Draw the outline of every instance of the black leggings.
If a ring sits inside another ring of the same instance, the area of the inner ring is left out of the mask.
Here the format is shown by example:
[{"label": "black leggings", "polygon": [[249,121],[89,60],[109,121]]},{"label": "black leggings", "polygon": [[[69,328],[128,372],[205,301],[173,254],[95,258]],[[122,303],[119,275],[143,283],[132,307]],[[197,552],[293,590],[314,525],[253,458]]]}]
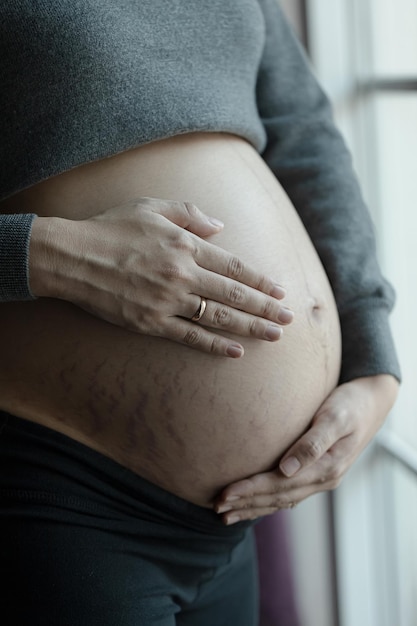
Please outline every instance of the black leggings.
[{"label": "black leggings", "polygon": [[59,433],[34,423],[0,412],[0,564],[2,581],[0,585],[0,624],[7,626],[256,626],[258,613],[256,561],[252,529],[248,522],[226,528],[213,511],[194,505],[152,484],[101,454]]}]

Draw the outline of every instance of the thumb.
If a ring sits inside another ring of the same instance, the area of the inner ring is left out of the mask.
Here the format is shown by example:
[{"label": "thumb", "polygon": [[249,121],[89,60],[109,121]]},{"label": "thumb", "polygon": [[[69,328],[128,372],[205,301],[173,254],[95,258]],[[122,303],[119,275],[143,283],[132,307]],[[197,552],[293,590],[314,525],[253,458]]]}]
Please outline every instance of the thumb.
[{"label": "thumb", "polygon": [[208,216],[204,213],[195,205],[189,202],[170,202],[158,207],[158,212],[168,220],[202,238],[210,236],[215,234],[222,230],[224,226],[223,222],[214,217]]},{"label": "thumb", "polygon": [[319,415],[319,419],[314,423],[306,433],[295,442],[282,458],[279,464],[279,468],[286,477],[290,477],[318,460],[327,452],[338,439],[337,426],[330,412],[324,412]]}]

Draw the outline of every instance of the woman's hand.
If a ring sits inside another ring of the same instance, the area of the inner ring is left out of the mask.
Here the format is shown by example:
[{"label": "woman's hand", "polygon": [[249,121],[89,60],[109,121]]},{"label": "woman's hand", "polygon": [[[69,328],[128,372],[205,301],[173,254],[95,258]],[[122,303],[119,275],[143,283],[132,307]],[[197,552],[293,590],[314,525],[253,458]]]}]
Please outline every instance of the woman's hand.
[{"label": "woman's hand", "polygon": [[[105,320],[135,332],[164,337],[213,354],[237,357],[243,355],[243,347],[235,341],[208,330],[208,328],[271,341],[278,340],[282,332],[281,325],[292,321],[292,313],[279,302],[286,292],[272,279],[253,270],[236,257],[203,239],[220,231],[224,225],[200,212],[193,204],[149,198],[139,198],[82,221],[65,220],[60,218],[36,218],[33,225],[30,248],[30,286],[34,295],[64,299]],[[200,305],[201,297],[207,298],[207,307],[200,324],[189,321]]]},{"label": "woman's hand", "polygon": [[215,510],[219,513],[223,513],[223,521],[228,524],[247,519],[254,519],[274,512],[279,509],[292,507],[309,496],[321,491],[333,489],[338,486],[345,473],[374,436],[383,423],[397,396],[399,384],[391,375],[379,375],[355,379],[336,388],[319,408],[308,431],[296,441],[281,459],[278,467],[273,471],[256,475],[227,487],[216,501]]}]

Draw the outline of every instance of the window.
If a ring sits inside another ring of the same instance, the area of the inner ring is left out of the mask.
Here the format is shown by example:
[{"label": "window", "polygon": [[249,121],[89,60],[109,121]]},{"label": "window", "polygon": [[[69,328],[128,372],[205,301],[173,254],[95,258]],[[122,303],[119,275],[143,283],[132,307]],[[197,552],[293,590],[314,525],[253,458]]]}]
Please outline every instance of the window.
[{"label": "window", "polygon": [[417,364],[417,324],[414,320],[417,306],[417,0],[307,0],[308,32],[311,56],[318,75],[334,102],[337,121],[351,148],[362,186],[376,225],[380,259],[385,274],[395,286],[398,300],[393,319],[393,328],[402,366],[404,378],[399,400],[376,442],[349,473],[334,496],[339,622],[343,626],[417,626]]}]

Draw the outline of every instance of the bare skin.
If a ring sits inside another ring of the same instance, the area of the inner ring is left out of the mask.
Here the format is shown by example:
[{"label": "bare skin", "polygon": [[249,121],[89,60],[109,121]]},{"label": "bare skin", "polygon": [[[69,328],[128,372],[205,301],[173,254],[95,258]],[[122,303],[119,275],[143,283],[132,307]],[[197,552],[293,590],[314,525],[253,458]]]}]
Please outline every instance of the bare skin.
[{"label": "bare skin", "polygon": [[[0,306],[0,319],[3,365],[0,371],[1,408],[60,431],[96,449],[166,489],[203,506],[212,506],[216,495],[229,484],[259,473],[271,471],[288,448],[307,431],[313,415],[337,385],[340,363],[340,333],[334,300],[322,265],[292,205],[259,156],[246,142],[229,136],[192,136],[159,142],[69,172],[18,195],[2,206],[3,212],[35,210],[41,217],[35,223],[31,268],[33,291],[42,297],[31,303],[16,303]],[[201,295],[208,298],[208,308],[200,325],[188,321],[199,305]],[[211,352],[224,356],[231,344],[245,346],[245,358],[215,358]],[[282,284],[286,291],[285,306],[294,311],[294,319],[284,330],[268,338],[268,327],[281,329],[292,317],[282,306]],[[226,225],[223,230],[196,213],[195,206],[208,215],[215,215]],[[189,351],[190,343],[202,349]]]},{"label": "bare skin", "polygon": [[384,422],[398,395],[399,383],[395,378],[389,375],[378,375],[355,379],[336,388],[321,406],[313,418],[310,429],[283,455],[278,466],[270,472],[258,474],[229,486],[220,494],[215,504],[215,510],[222,515],[224,523],[228,525],[242,520],[253,519],[276,512],[281,509],[292,508],[308,497],[322,491],[331,490],[337,487],[348,470],[360,454],[371,441]]},{"label": "bare skin", "polygon": [[[35,296],[59,298],[73,303],[98,317],[134,332],[164,337],[213,354],[234,357],[243,356],[243,345],[188,323],[200,303],[199,291],[210,299],[209,314],[212,328],[220,328],[214,321],[219,315],[219,307],[215,310],[215,302],[228,306],[229,331],[242,336],[251,336],[272,341],[279,339],[281,331],[277,323],[290,323],[292,314],[277,301],[285,295],[285,290],[267,276],[253,270],[237,257],[201,239],[222,231],[222,223],[208,219],[193,203],[147,198],[138,198],[82,220],[42,217],[35,219],[31,240],[30,261],[31,290]],[[87,254],[89,263],[82,263]]]}]

